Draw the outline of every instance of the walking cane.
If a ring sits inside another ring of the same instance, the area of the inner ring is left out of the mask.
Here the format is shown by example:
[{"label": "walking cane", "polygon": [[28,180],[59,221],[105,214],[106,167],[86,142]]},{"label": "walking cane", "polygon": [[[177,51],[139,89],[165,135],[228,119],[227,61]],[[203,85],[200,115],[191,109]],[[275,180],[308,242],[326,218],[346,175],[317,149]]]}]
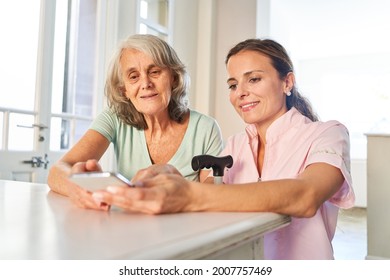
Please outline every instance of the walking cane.
[{"label": "walking cane", "polygon": [[233,159],[230,155],[222,157],[217,157],[209,155],[197,155],[199,156],[194,156],[192,159],[192,167],[194,171],[198,171],[198,170],[206,168],[213,168],[214,183],[217,184],[221,184],[224,173],[224,169],[227,167],[228,168],[232,167],[233,163]]}]

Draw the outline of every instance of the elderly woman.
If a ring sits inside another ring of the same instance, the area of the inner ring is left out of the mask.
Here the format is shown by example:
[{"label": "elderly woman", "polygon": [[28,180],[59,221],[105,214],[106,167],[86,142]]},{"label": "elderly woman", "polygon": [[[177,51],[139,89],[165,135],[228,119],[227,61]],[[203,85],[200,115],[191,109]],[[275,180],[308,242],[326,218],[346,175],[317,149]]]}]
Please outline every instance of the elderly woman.
[{"label": "elderly woman", "polygon": [[96,118],[87,132],[51,169],[48,178],[48,184],[53,191],[69,196],[79,207],[107,210],[109,206],[105,204],[96,203],[89,192],[69,181],[68,176],[72,173],[95,171],[102,171],[98,162],[112,142],[116,153],[118,172],[131,179],[137,171],[152,165],[159,166],[164,169],[164,164],[175,167],[179,173],[189,180],[203,180],[207,174],[192,171],[191,160],[193,156],[200,154],[218,155],[222,148],[222,139],[220,129],[215,120],[188,108],[187,101],[189,78],[184,66],[173,49],[164,41],[153,35],[133,35],[120,44],[111,62],[106,82],[106,93],[109,107]]},{"label": "elderly woman", "polygon": [[138,183],[144,187],[136,188],[107,187],[107,191],[94,194],[95,199],[130,210],[155,214],[188,211],[246,211],[275,212],[292,216],[291,225],[265,235],[265,244],[264,253],[266,259],[333,259],[332,241],[335,231],[339,208],[348,208],[353,206],[355,197],[352,187],[350,168],[349,136],[346,127],[336,121],[320,122],[317,118],[306,99],[301,96],[296,87],[292,63],[285,49],[279,44],[272,40],[249,39],[238,44],[229,51],[226,60],[230,102],[243,120],[248,124],[246,131],[229,138],[221,155],[231,154],[234,160],[233,166],[224,175],[224,185],[210,185],[197,182],[188,182],[175,172],[153,176],[153,165],[149,174]]}]

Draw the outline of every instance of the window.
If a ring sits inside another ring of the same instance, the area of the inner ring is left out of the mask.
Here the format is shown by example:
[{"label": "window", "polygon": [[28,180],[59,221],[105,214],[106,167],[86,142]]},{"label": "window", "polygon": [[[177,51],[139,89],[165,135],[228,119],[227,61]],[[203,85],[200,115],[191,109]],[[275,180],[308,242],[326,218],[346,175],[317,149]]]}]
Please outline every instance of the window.
[{"label": "window", "polygon": [[140,18],[139,33],[144,34],[152,34],[157,36],[167,41],[169,36],[169,0],[140,0]]},{"label": "window", "polygon": [[[34,93],[36,78],[36,64],[38,48],[38,42],[40,7],[39,1],[22,0],[20,1],[8,1],[2,2],[0,12],[0,29],[3,40],[1,45],[0,60],[0,75],[2,83],[1,98],[1,107],[15,108],[32,111],[34,110]],[[23,67],[23,75],[20,74]],[[19,75],[14,74],[19,72]]]},{"label": "window", "polygon": [[[36,74],[36,64],[38,48],[38,41],[40,6],[39,1],[33,1],[25,0],[23,1],[7,1],[3,3],[0,12],[0,32],[4,40],[1,46],[0,59],[0,75],[2,83],[0,110],[1,123],[0,126],[0,149],[5,150],[33,150],[33,135],[32,126],[36,114],[34,110]],[[24,9],[19,9],[22,4]]]},{"label": "window", "polygon": [[[96,86],[98,78],[96,70],[97,50],[98,0],[37,1],[22,0],[4,2],[0,11],[0,27],[1,33],[6,40],[0,53],[0,75],[2,79],[0,114],[2,120],[0,134],[1,144],[0,149],[7,150],[32,151],[39,148],[39,144],[45,144],[50,142],[50,150],[55,151],[66,150],[83,134],[93,118],[96,99]],[[50,140],[37,133],[35,128],[50,130]],[[51,104],[41,105],[43,100],[51,100]],[[51,85],[51,89],[41,90],[46,85]],[[51,29],[47,26],[54,26],[53,35]],[[41,124],[43,119],[50,123]],[[50,49],[55,49],[52,57]]]},{"label": "window", "polygon": [[69,148],[82,136],[90,124],[94,113],[94,104],[96,93],[96,65],[97,31],[97,0],[80,0],[70,1],[57,1],[55,29],[55,40],[53,68],[52,99],[51,139],[50,150],[65,150]]}]

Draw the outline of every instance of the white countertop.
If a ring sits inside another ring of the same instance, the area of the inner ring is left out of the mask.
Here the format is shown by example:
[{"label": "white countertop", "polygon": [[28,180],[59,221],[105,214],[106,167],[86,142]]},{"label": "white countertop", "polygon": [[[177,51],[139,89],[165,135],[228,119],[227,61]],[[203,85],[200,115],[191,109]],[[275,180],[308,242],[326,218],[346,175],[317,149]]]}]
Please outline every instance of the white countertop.
[{"label": "white countertop", "polygon": [[268,232],[287,225],[290,221],[290,217],[273,213],[216,213],[212,212],[151,215],[127,213],[117,209],[113,209],[109,212],[81,209],[72,204],[69,199],[50,191],[47,185],[21,182],[0,180],[0,259],[153,259],[194,259],[203,258],[216,252],[259,237]]}]

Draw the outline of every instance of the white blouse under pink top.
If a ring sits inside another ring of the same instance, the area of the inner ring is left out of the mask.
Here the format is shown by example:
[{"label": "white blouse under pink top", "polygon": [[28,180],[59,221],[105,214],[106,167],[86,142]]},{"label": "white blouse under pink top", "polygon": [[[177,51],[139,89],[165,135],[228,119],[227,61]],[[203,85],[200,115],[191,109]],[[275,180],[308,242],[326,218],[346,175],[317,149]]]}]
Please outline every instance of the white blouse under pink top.
[{"label": "white blouse under pink top", "polygon": [[[303,171],[308,165],[318,162],[324,162],[339,168],[344,176],[345,180],[340,190],[320,207],[315,216],[311,218],[292,218],[292,222],[288,226],[266,235],[264,239],[265,243],[264,253],[266,259],[334,259],[332,246],[331,242],[335,232],[339,208],[349,208],[354,205],[355,197],[352,187],[352,183],[350,171],[350,157],[349,136],[347,128],[337,121],[319,122],[313,122],[304,116],[293,107],[269,127],[266,134],[266,147],[261,179],[263,181],[287,178],[294,178]],[[255,182],[260,178],[257,169],[257,159],[258,139],[255,125],[248,125],[245,132],[233,136],[229,138],[221,155],[231,155],[234,160],[233,166],[225,172],[223,180],[225,184],[233,184]]]}]

